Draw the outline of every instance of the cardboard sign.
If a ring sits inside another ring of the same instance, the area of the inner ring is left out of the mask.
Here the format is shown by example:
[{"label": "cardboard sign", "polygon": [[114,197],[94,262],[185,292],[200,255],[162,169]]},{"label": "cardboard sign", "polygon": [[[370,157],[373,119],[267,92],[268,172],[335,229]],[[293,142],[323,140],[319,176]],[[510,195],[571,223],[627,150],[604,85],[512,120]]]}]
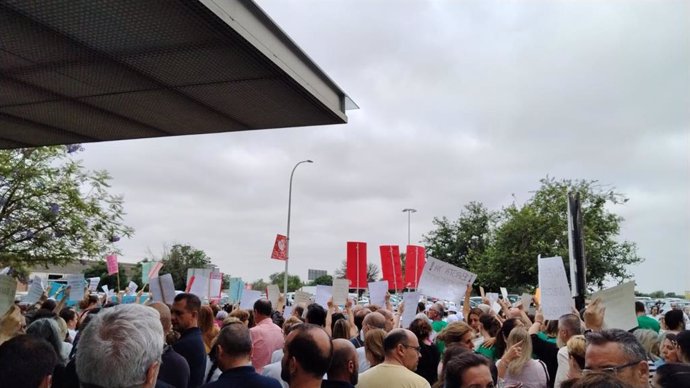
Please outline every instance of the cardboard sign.
[{"label": "cardboard sign", "polygon": [[17,283],[16,279],[6,275],[0,275],[0,316],[4,315],[14,303],[14,299],[16,294],[17,287]]},{"label": "cardboard sign", "polygon": [[310,293],[302,291],[296,291],[294,295],[294,304],[297,305],[302,304],[305,306],[309,305],[311,303],[311,299],[312,295]]},{"label": "cardboard sign", "polygon": [[280,295],[280,291],[278,285],[272,284],[271,284],[267,286],[266,291],[267,298],[270,302],[274,310],[276,308]]},{"label": "cardboard sign", "polygon": [[44,291],[42,280],[39,276],[34,276],[34,277],[29,288],[27,296],[24,298],[23,302],[27,304],[33,304],[37,303],[40,299]]},{"label": "cardboard sign", "polygon": [[369,289],[369,304],[376,305],[382,308],[385,308],[385,297],[388,290],[388,281],[381,281],[377,282],[372,282],[368,283]]},{"label": "cardboard sign", "polygon": [[315,302],[323,307],[328,311],[328,307],[327,303],[332,296],[332,286],[322,285],[317,285],[316,287]]},{"label": "cardboard sign", "polygon": [[88,279],[89,281],[89,285],[88,287],[90,292],[96,292],[97,290],[98,285],[100,282],[100,278],[98,277],[93,277]]},{"label": "cardboard sign", "polygon": [[453,265],[430,257],[428,257],[420,278],[418,290],[426,296],[449,300],[457,303],[461,301],[464,297],[468,284],[472,284],[476,278],[475,274]]},{"label": "cardboard sign", "polygon": [[106,256],[106,260],[108,275],[118,274],[119,270],[117,256],[113,254]]},{"label": "cardboard sign", "polygon": [[349,283],[348,279],[333,279],[332,293],[333,303],[335,305],[345,306],[346,301],[348,295],[348,291]]},{"label": "cardboard sign", "polygon": [[187,292],[191,293],[199,297],[202,301],[209,298],[209,292],[210,276],[213,269],[205,268],[189,268],[187,272]]},{"label": "cardboard sign", "polygon": [[599,296],[606,308],[604,316],[604,322],[605,328],[610,329],[616,328],[628,331],[638,326],[637,318],[635,310],[634,280],[611,288],[594,293],[591,297],[592,301]]},{"label": "cardboard sign", "polygon": [[402,315],[400,319],[403,328],[409,328],[410,323],[413,321],[416,314],[417,305],[419,301],[420,297],[420,292],[404,292],[403,295],[404,310]]},{"label": "cardboard sign", "polygon": [[171,274],[165,274],[149,280],[149,286],[151,298],[154,302],[161,302],[170,305],[174,304],[174,299],[176,295],[174,285],[173,279]]},{"label": "cardboard sign", "polygon": [[261,298],[261,292],[254,290],[245,290],[242,295],[240,302],[240,309],[253,310],[254,303]]},{"label": "cardboard sign", "polygon": [[539,283],[542,311],[545,319],[550,320],[557,319],[561,316],[572,312],[573,301],[572,301],[570,288],[568,284],[562,257],[538,258]]},{"label": "cardboard sign", "polygon": [[70,290],[69,301],[78,302],[84,299],[85,291],[85,280],[83,274],[71,274],[64,277],[67,282],[67,286],[71,287]]}]

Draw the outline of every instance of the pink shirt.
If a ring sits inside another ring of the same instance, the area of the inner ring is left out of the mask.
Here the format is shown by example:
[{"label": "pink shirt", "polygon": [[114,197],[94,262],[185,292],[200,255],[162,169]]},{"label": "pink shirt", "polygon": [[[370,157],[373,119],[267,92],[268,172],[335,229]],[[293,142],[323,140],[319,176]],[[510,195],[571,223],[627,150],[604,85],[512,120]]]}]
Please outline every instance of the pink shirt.
[{"label": "pink shirt", "polygon": [[252,340],[253,350],[252,359],[252,363],[257,373],[261,373],[264,366],[270,363],[272,352],[282,348],[284,344],[284,339],[282,331],[280,327],[274,324],[270,318],[265,318],[256,324],[256,326],[250,329],[250,333]]}]

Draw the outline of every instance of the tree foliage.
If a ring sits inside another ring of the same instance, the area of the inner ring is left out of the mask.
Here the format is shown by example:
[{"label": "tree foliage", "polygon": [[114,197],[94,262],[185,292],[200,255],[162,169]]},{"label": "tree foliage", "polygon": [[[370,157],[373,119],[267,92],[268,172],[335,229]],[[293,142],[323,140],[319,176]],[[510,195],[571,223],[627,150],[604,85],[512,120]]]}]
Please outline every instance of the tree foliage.
[{"label": "tree foliage", "polygon": [[260,291],[265,292],[267,287],[269,283],[266,283],[263,279],[259,279],[252,282],[251,287],[252,290]]},{"label": "tree foliage", "polygon": [[312,286],[321,285],[327,285],[332,286],[333,282],[333,278],[332,276],[327,274],[327,275],[320,276],[313,280],[310,285]]},{"label": "tree foliage", "polygon": [[517,291],[533,289],[538,284],[537,257],[562,256],[568,272],[567,192],[579,192],[582,202],[584,238],[588,286],[600,288],[608,280],[623,281],[632,277],[627,270],[628,266],[641,262],[634,243],[618,240],[622,218],[610,210],[613,206],[623,204],[629,200],[622,194],[599,185],[596,181],[580,180],[557,180],[548,177],[540,181],[541,187],[522,205],[514,203],[498,212],[491,212],[479,203],[469,203],[456,222],[451,222],[444,218],[434,220],[436,228],[424,237],[429,254],[436,258],[470,270],[478,275],[478,283],[489,289],[504,287]]},{"label": "tree foliage", "polygon": [[164,253],[162,258],[163,266],[159,272],[161,275],[169,273],[172,275],[176,290],[185,290],[186,284],[187,270],[190,268],[206,268],[211,262],[211,258],[207,256],[205,252],[188,245],[174,244],[168,251]]},{"label": "tree foliage", "polygon": [[[90,265],[84,272],[84,275],[86,279],[94,277],[99,277],[100,281],[97,288],[100,292],[100,288],[104,285],[107,285],[109,290],[118,289],[117,284],[118,274],[108,275],[107,266],[106,261],[99,260]],[[119,289],[124,291],[129,283],[128,278],[122,265],[118,263],[119,275]],[[137,282],[141,287],[140,282]]]},{"label": "tree foliage", "polygon": [[64,264],[76,259],[99,258],[114,250],[113,243],[123,237],[130,237],[134,230],[123,223],[123,197],[108,194],[110,175],[105,171],[88,171],[71,155],[82,148],[78,146],[53,146],[30,149],[0,150],[0,265],[24,269],[35,265]]},{"label": "tree foliage", "polygon": [[[379,280],[379,275],[380,271],[377,265],[374,263],[369,262],[367,265],[367,282],[373,282]],[[347,270],[347,262],[348,261],[344,260],[339,268],[335,272],[335,278],[342,279],[346,278]]]},{"label": "tree foliage", "polygon": [[[288,275],[288,292],[293,292],[301,288],[303,284],[299,276],[295,275]],[[269,277],[270,284],[278,285],[282,293],[283,288],[285,272],[281,272],[277,273],[272,273]]]}]

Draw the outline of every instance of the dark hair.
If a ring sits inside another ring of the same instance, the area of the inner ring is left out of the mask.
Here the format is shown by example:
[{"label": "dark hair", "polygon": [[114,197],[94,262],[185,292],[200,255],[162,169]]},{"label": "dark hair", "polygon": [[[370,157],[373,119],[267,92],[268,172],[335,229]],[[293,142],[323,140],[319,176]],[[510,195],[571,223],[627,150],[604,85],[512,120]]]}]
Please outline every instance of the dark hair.
[{"label": "dark hair", "polygon": [[483,313],[479,315],[479,320],[482,326],[487,333],[492,337],[496,337],[501,329],[501,323],[492,315]]},{"label": "dark hair", "polygon": [[295,305],[292,311],[294,316],[295,313],[301,319],[304,313],[304,306],[300,305]]},{"label": "dark hair", "polygon": [[355,324],[358,329],[358,331],[361,331],[363,326],[363,321],[367,314],[371,312],[368,308],[363,308],[355,312],[354,319]]},{"label": "dark hair", "polygon": [[40,307],[42,309],[50,310],[50,311],[54,310],[57,305],[57,303],[55,300],[49,299],[43,302]]},{"label": "dark hair", "polygon": [[64,308],[60,311],[59,316],[65,320],[65,322],[69,322],[73,320],[77,316],[75,311],[69,307],[65,307],[67,308]]},{"label": "dark hair", "polygon": [[575,335],[582,334],[582,326],[580,318],[575,314],[565,314],[559,317],[558,324],[561,329],[565,329],[571,335]]},{"label": "dark hair", "polygon": [[635,309],[636,313],[638,312],[642,312],[642,313],[646,312],[645,306],[642,302],[638,301],[636,301],[635,304]]},{"label": "dark hair", "polygon": [[282,327],[285,321],[285,319],[280,311],[274,310],[273,310],[270,316],[271,319],[274,324],[280,327]]},{"label": "dark hair", "polygon": [[424,312],[426,310],[426,306],[424,302],[418,302],[416,310],[416,313]]},{"label": "dark hair", "polygon": [[629,362],[647,360],[647,353],[643,347],[634,335],[624,330],[618,329],[609,329],[598,332],[590,332],[585,336],[587,345],[588,348],[590,345],[601,346],[611,342],[619,344]]},{"label": "dark hair", "polygon": [[221,346],[224,352],[229,354],[233,357],[245,356],[250,354],[252,349],[252,342],[249,330],[245,325],[240,322],[236,322],[224,326],[221,330],[216,340],[216,345]]},{"label": "dark hair", "polygon": [[332,333],[335,327],[335,323],[340,319],[345,319],[345,317],[343,313],[337,312],[335,313],[333,313],[331,317],[331,329]]},{"label": "dark hair", "polygon": [[287,350],[289,355],[297,360],[305,372],[315,377],[321,378],[329,370],[333,354],[333,347],[330,339],[328,342],[328,350],[325,354],[316,342],[314,332],[320,330],[327,336],[323,327],[309,323],[296,325],[290,333],[297,333],[287,345]]},{"label": "dark hair", "polygon": [[584,375],[571,385],[572,388],[632,388],[632,386],[625,382],[619,379],[616,375],[604,372],[592,372]]},{"label": "dark hair", "polygon": [[196,295],[189,293],[181,293],[176,295],[173,302],[185,301],[186,303],[185,307],[187,311],[195,312],[199,315],[201,307],[201,303],[200,299]]},{"label": "dark hair", "polygon": [[349,323],[345,318],[337,319],[333,325],[332,334],[333,339],[339,338],[348,339],[350,338],[350,333],[349,335],[350,327]]},{"label": "dark hair", "polygon": [[51,310],[46,310],[48,309],[41,308],[36,311],[32,317],[32,320],[45,319],[43,318],[55,319],[57,316],[57,314]]},{"label": "dark hair", "polygon": [[466,351],[450,359],[446,365],[445,363],[445,386],[452,387],[459,387],[463,386],[462,376],[467,369],[478,366],[484,365],[489,367],[489,360],[483,356],[470,351]]},{"label": "dark hair", "polygon": [[413,332],[418,339],[420,344],[426,339],[427,339],[432,331],[432,328],[430,324],[427,319],[423,318],[417,318],[412,321],[409,326],[409,330]]},{"label": "dark hair", "polygon": [[42,379],[52,374],[57,362],[57,356],[53,348],[46,340],[32,336],[24,335],[20,335],[15,337],[0,345],[0,380],[4,386],[16,388],[33,388],[38,387]]},{"label": "dark hair", "polygon": [[672,363],[668,363],[660,366],[656,369],[656,381],[660,387],[665,388],[686,387],[690,386],[690,364]]},{"label": "dark hair", "polygon": [[320,305],[315,303],[311,303],[307,308],[306,321],[311,324],[317,325],[325,328],[326,313],[325,309]]},{"label": "dark hair", "polygon": [[496,359],[500,359],[503,355],[506,349],[506,342],[509,335],[512,330],[516,325],[519,320],[516,318],[511,318],[506,320],[505,320],[499,332],[496,336],[496,341],[494,346],[496,357]]},{"label": "dark hair", "polygon": [[254,310],[258,313],[264,316],[270,317],[271,315],[272,310],[272,306],[271,302],[267,299],[259,299],[257,300],[256,300],[253,306],[253,310]]},{"label": "dark hair", "polygon": [[407,332],[401,328],[397,330],[393,330],[387,334],[384,340],[383,344],[384,352],[388,354],[397,347],[398,344],[405,342],[408,340]]},{"label": "dark hair", "polygon": [[452,359],[456,358],[465,353],[471,351],[463,346],[461,346],[456,343],[450,344],[445,348],[445,351],[442,356],[442,368],[441,372],[438,376],[438,380],[436,382],[433,386],[435,388],[440,388],[445,387],[445,374],[446,368]]},{"label": "dark hair", "polygon": [[684,327],[684,318],[682,310],[671,310],[666,312],[664,316],[664,320],[667,327],[671,330],[682,330]]},{"label": "dark hair", "polygon": [[690,330],[684,330],[676,335],[676,341],[679,347],[680,354],[679,355],[682,361],[683,355],[685,358],[684,362],[688,362],[688,359],[690,359]]},{"label": "dark hair", "polygon": [[559,320],[548,320],[546,324],[546,328],[545,333],[550,337],[556,337],[558,334],[559,324]]}]

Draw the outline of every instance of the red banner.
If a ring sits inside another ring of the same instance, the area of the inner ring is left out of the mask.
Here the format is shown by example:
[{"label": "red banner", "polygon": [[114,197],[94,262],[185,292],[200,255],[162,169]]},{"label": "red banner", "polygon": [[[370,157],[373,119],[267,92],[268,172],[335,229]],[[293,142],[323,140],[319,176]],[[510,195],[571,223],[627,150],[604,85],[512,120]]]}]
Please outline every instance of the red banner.
[{"label": "red banner", "polygon": [[350,288],[359,289],[365,289],[368,287],[367,280],[367,244],[364,242],[347,242],[347,259],[346,263],[347,269],[347,278],[350,282]]},{"label": "red banner", "polygon": [[288,253],[287,249],[288,245],[287,237],[283,235],[277,234],[272,253],[271,258],[278,260],[287,260]]},{"label": "red banner", "polygon": [[106,256],[106,260],[108,275],[112,275],[118,273],[119,271],[117,259],[117,256],[113,254]]},{"label": "red banner", "polygon": [[409,245],[407,247],[405,261],[405,279],[404,283],[406,288],[417,288],[419,279],[421,277],[425,262],[425,247]]},{"label": "red banner", "polygon": [[381,264],[383,279],[388,281],[388,286],[389,290],[400,290],[403,288],[400,251],[398,245],[382,245],[380,248]]}]

